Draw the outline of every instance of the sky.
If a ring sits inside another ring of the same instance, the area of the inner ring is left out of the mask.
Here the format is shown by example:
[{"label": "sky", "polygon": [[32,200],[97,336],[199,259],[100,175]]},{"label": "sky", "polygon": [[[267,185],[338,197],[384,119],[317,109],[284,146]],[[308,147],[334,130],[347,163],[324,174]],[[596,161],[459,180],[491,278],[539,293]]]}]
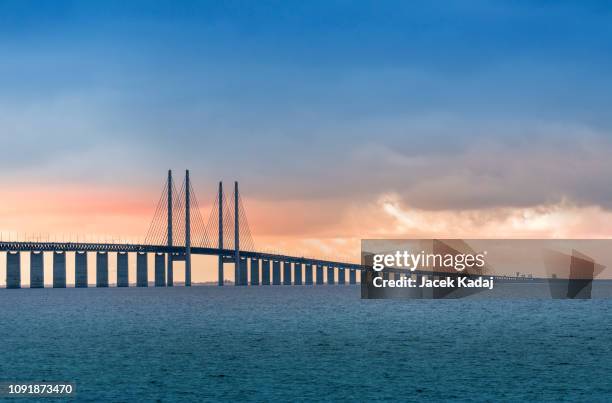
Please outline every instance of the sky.
[{"label": "sky", "polygon": [[360,238],[413,236],[490,237],[612,237],[611,137],[612,65],[612,5],[603,1],[220,1],[0,1],[0,180],[3,185],[0,218],[3,237],[42,233],[54,238],[143,239],[169,168],[180,178],[188,167],[205,217],[213,200],[218,181],[239,181],[255,244],[261,249],[356,260]]}]

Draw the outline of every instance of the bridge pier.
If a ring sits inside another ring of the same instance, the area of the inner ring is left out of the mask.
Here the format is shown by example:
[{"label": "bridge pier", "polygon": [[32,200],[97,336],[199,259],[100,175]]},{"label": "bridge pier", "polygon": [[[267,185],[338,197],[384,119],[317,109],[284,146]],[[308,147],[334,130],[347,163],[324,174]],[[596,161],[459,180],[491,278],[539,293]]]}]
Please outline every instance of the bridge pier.
[{"label": "bridge pier", "polygon": [[87,257],[87,252],[82,251],[82,252],[77,251],[75,254],[75,288],[84,288],[88,287]]},{"label": "bridge pier", "polygon": [[117,252],[117,287],[129,287],[128,263],[128,254],[125,252]]},{"label": "bridge pier", "polygon": [[338,285],[345,285],[345,268],[341,267],[339,267],[338,270]]},{"label": "bridge pier", "polygon": [[295,262],[294,265],[294,284],[297,285],[302,285],[302,263]]},{"label": "bridge pier", "polygon": [[335,283],[335,271],[333,266],[328,265],[327,268],[327,281],[328,285],[334,285]]},{"label": "bridge pier", "polygon": [[316,284],[319,285],[323,285],[324,283],[324,273],[323,266],[319,264],[317,264],[316,269]]},{"label": "bridge pier", "polygon": [[235,268],[235,286],[246,286],[248,283],[247,274],[248,276],[247,269],[247,260],[243,257],[239,257],[238,263]]},{"label": "bridge pier", "polygon": [[155,287],[162,287],[166,286],[166,280],[165,276],[166,272],[166,258],[164,253],[155,253],[154,266],[155,276],[154,280],[155,284]]},{"label": "bridge pier", "polygon": [[352,285],[356,284],[356,270],[354,269],[350,269],[349,274],[349,283]]},{"label": "bridge pier", "polygon": [[240,263],[239,260],[240,259],[235,259],[234,262],[234,285],[237,286],[241,285]]},{"label": "bridge pier", "polygon": [[270,262],[271,261],[263,259],[265,260],[262,260],[262,285],[270,285]]},{"label": "bridge pier", "polygon": [[6,254],[6,288],[11,289],[17,289],[21,288],[21,275],[20,271],[21,267],[20,256],[20,252],[16,252],[8,251]]},{"label": "bridge pier", "polygon": [[222,254],[220,254],[218,258],[218,286],[223,286],[224,284],[224,263]]},{"label": "bridge pier", "polygon": [[168,253],[167,256],[167,265],[168,263],[167,270],[167,274],[166,283],[168,287],[172,287],[174,286],[173,279],[173,267],[174,257],[172,253]]},{"label": "bridge pier", "polygon": [[30,251],[30,288],[44,288],[44,253],[41,251]]},{"label": "bridge pier", "polygon": [[240,264],[241,272],[241,285],[246,286],[248,285],[248,262],[246,256],[245,258],[241,258],[241,266]]},{"label": "bridge pier", "polygon": [[108,252],[96,252],[96,287],[103,288],[107,288],[109,283],[108,278],[109,277],[108,272]]},{"label": "bridge pier", "polygon": [[313,273],[312,264],[309,263],[305,265],[305,284],[308,285],[312,285],[313,283]]},{"label": "bridge pier", "polygon": [[286,261],[284,262],[283,263],[283,285],[291,285],[292,283],[292,276],[291,263]]},{"label": "bridge pier", "polygon": [[137,287],[148,287],[148,266],[147,253],[137,252],[137,260],[136,264],[137,278]]},{"label": "bridge pier", "polygon": [[[419,296],[423,298],[433,298],[434,296],[434,289],[432,288],[418,288],[417,291],[419,292]],[[421,284],[423,282],[421,281],[426,281],[432,279],[431,275],[429,274],[418,274],[417,277],[417,284]]]},{"label": "bridge pier", "polygon": [[259,259],[254,258],[250,258],[250,283],[255,286],[259,285],[259,265],[260,267]]},{"label": "bridge pier", "polygon": [[281,285],[281,276],[280,261],[273,261],[273,285]]},{"label": "bridge pier", "polygon": [[62,251],[53,251],[53,288],[66,288],[66,253]]}]

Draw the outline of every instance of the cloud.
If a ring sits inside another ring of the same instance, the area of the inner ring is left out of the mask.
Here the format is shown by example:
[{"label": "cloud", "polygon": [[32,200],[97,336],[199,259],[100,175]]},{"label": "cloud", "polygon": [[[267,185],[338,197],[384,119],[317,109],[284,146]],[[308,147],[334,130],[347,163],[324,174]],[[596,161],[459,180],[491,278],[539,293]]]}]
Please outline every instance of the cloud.
[{"label": "cloud", "polygon": [[[469,209],[499,207],[524,207],[558,202],[565,200],[582,205],[597,205],[608,209],[612,207],[612,193],[607,185],[612,163],[608,156],[612,150],[612,145],[606,132],[596,132],[589,128],[534,123],[534,127],[522,129],[517,136],[510,138],[503,136],[509,129],[501,129],[501,135],[489,138],[478,137],[467,140],[466,144],[453,150],[441,146],[439,151],[428,149],[421,154],[413,148],[403,153],[400,147],[393,148],[378,142],[358,149],[352,155],[352,173],[358,176],[363,185],[361,195],[373,195],[385,192],[396,192],[406,204],[419,208],[431,210],[446,209]],[[336,180],[336,190],[341,191],[345,181]]]},{"label": "cloud", "polygon": [[[12,26],[1,51],[8,61],[1,68],[0,128],[4,141],[0,156],[5,181],[25,184],[77,182],[91,184],[145,185],[155,193],[167,168],[190,169],[201,200],[211,199],[217,180],[241,180],[244,197],[253,201],[306,204],[322,218],[317,220],[307,213],[305,227],[319,233],[357,206],[375,202],[380,194],[396,194],[402,204],[427,211],[523,208],[564,203],[612,208],[608,176],[611,169],[609,58],[604,50],[611,30],[600,12],[584,6],[468,5],[452,2],[445,9],[424,3],[404,9],[355,5],[353,19],[330,13],[321,21],[319,5],[306,6],[293,13],[220,8],[211,14],[206,6],[166,18],[168,10],[143,17],[134,9],[118,20],[94,7],[65,15],[67,22],[51,36],[45,23],[28,35]],[[543,14],[552,18],[544,28],[540,22]],[[516,28],[517,24],[531,30],[529,36]]]},{"label": "cloud", "polygon": [[428,238],[432,237],[447,238],[587,238],[606,238],[611,235],[609,229],[612,222],[612,212],[603,210],[597,206],[578,206],[565,201],[554,204],[547,204],[521,208],[496,208],[458,211],[452,210],[442,210],[434,211],[412,208],[401,203],[396,195],[385,195],[378,200],[383,212],[394,220],[392,226],[386,229],[387,236],[407,236]]}]

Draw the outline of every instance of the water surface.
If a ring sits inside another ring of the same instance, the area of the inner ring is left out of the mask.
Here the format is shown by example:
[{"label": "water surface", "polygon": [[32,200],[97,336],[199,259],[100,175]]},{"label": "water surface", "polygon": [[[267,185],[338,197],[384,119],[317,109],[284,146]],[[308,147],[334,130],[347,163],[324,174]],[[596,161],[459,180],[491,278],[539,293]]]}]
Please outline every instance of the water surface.
[{"label": "water surface", "polygon": [[357,286],[287,287],[203,287],[182,288],[78,289],[0,290],[0,380],[60,380],[76,382],[78,400],[150,400],[173,401],[204,400],[439,400],[549,400],[604,401],[612,399],[612,300],[487,299],[437,300],[360,300]]}]

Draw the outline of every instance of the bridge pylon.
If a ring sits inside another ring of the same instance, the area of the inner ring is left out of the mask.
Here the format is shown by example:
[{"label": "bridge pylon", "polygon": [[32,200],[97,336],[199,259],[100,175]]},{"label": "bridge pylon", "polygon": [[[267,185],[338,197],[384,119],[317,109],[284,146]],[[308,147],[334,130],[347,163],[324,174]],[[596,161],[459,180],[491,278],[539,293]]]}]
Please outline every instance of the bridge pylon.
[{"label": "bridge pylon", "polygon": [[219,182],[218,197],[218,247],[219,251],[218,262],[218,286],[224,286],[224,257],[222,252],[223,248],[223,239],[224,235],[223,228],[223,185],[221,181]]},{"label": "bridge pylon", "polygon": [[224,263],[235,263],[235,285],[247,285],[248,272],[245,276],[242,268],[245,253],[255,252],[255,249],[246,214],[240,195],[238,181],[234,183],[233,197],[226,197],[221,181],[218,185],[218,192],[213,201],[208,220],[203,219],[196,192],[193,188],[189,169],[185,171],[185,178],[180,187],[176,187],[172,171],[168,169],[168,175],[164,183],[162,192],[143,245],[153,245],[161,247],[155,252],[165,253],[167,258],[166,271],[166,286],[173,286],[174,262],[185,261],[185,286],[191,286],[193,263],[191,258],[193,253],[201,253],[202,248],[215,249],[218,253],[218,286],[224,285]]},{"label": "bridge pylon", "polygon": [[240,240],[239,233],[240,235],[239,226],[239,196],[238,183],[239,182],[235,181],[234,186],[234,244],[235,280],[235,285],[247,285],[243,284],[243,280],[242,269],[240,259]]},{"label": "bridge pylon", "polygon": [[167,286],[172,287],[173,285],[173,255],[171,251],[173,244],[173,214],[172,210],[173,200],[172,194],[173,186],[172,175],[172,171],[168,169],[167,190],[167,246],[169,251],[167,255]]},{"label": "bridge pylon", "polygon": [[189,170],[186,170],[185,179],[185,286],[191,286],[191,224],[190,201],[190,183]]}]

